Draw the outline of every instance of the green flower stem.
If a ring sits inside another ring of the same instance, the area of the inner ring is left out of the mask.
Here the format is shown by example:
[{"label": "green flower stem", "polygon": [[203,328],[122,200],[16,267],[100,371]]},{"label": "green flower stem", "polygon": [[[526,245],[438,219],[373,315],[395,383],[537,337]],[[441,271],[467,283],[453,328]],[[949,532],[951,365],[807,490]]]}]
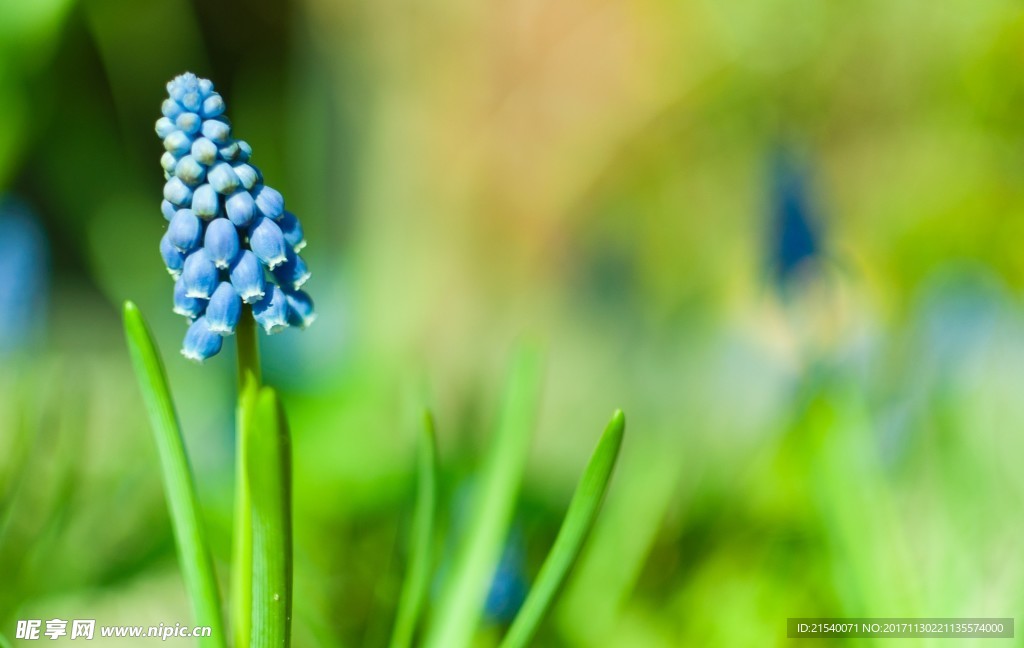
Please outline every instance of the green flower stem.
[{"label": "green flower stem", "polygon": [[535,633],[574,564],[596,518],[621,447],[625,426],[625,419],[622,411],[616,411],[601,438],[576,489],[561,527],[551,550],[544,562],[526,600],[501,644],[501,648],[523,648],[530,645]]},{"label": "green flower stem", "polygon": [[435,427],[431,414],[428,410],[424,414],[417,455],[417,472],[418,482],[411,534],[409,566],[400,597],[391,648],[408,648],[412,643],[419,615],[428,589],[438,488],[437,479],[438,472]]},{"label": "green flower stem", "polygon": [[244,388],[250,375],[256,382],[257,387],[261,385],[261,374],[258,343],[258,334],[256,324],[252,314],[251,306],[245,304],[236,327],[236,336],[238,356],[238,384],[240,390]]},{"label": "green flower stem", "polygon": [[536,348],[522,347],[517,354],[507,387],[496,433],[487,453],[468,521],[464,540],[453,559],[451,575],[444,588],[423,645],[432,648],[461,648],[470,645],[484,606],[485,600],[508,532],[526,460],[539,402],[541,354]]},{"label": "green flower stem", "polygon": [[245,305],[236,330],[238,370],[239,401],[236,416],[236,456],[234,524],[231,579],[232,587],[232,603],[231,607],[234,648],[248,648],[251,633],[252,607],[252,507],[246,467],[248,442],[252,420],[252,412],[261,381],[257,331],[250,307]]},{"label": "green flower stem", "polygon": [[177,416],[168,387],[165,370],[149,329],[137,307],[132,302],[125,302],[123,314],[127,342],[131,358],[154,433],[166,494],[186,588],[192,603],[196,624],[212,627],[211,637],[199,638],[199,645],[205,648],[225,648],[226,642],[221,615],[220,602],[209,549],[201,521],[200,508]]},{"label": "green flower stem", "polygon": [[289,430],[276,393],[265,386],[259,392],[252,414],[248,449],[248,475],[252,505],[252,615],[251,645],[255,648],[287,648],[290,644],[292,596],[291,462]]}]

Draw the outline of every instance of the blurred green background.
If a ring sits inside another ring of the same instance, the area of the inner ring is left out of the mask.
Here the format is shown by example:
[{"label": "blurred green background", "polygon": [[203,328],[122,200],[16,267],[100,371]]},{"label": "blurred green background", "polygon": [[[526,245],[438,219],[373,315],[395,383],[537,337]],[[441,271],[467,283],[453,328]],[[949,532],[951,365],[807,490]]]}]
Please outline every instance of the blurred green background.
[{"label": "blurred green background", "polygon": [[266,381],[281,388],[294,432],[296,544],[295,646],[380,646],[387,640],[402,571],[413,488],[414,415],[425,399],[438,413],[447,512],[453,526],[491,429],[509,351],[523,335],[542,341],[547,355],[543,406],[499,589],[478,645],[492,645],[550,545],[579,473],[614,406],[630,418],[626,444],[602,515],[538,646],[743,646],[783,644],[789,616],[1014,616],[1024,604],[1024,434],[1024,112],[1024,7],[1008,0],[866,2],[601,0],[204,2],[183,0],[0,0],[0,191],[28,239],[0,218],[0,381],[0,632],[12,638],[17,618],[96,618],[101,625],[189,621],[151,437],[122,339],[118,305],[130,297],[147,313],[163,350],[204,502],[218,568],[226,570],[230,547],[234,350],[198,368],[176,354],[184,326],[171,312],[171,285],[160,261],[161,144],[153,132],[167,80],[188,69],[215,81],[239,135],[252,143],[255,161],[305,224],[319,318],[311,330],[262,339]]}]

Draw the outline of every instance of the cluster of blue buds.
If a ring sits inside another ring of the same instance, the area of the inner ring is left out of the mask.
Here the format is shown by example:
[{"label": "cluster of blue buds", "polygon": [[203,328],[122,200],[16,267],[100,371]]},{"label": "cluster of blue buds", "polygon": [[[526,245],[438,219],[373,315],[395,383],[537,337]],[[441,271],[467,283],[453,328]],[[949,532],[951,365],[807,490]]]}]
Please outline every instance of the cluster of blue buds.
[{"label": "cluster of blue buds", "polygon": [[224,336],[233,334],[243,311],[243,304],[250,304],[253,316],[269,335],[293,326],[305,328],[316,318],[312,301],[301,288],[311,274],[298,252],[306,245],[300,221],[285,208],[282,194],[263,183],[262,173],[250,161],[252,150],[248,143],[233,137],[224,102],[210,81],[187,72],[167,84],[168,94],[155,129],[166,150],[161,159],[166,181],[161,209],[169,225],[160,243],[161,256],[175,282],[173,311],[191,320],[182,350],[184,357],[200,362],[220,352]]}]

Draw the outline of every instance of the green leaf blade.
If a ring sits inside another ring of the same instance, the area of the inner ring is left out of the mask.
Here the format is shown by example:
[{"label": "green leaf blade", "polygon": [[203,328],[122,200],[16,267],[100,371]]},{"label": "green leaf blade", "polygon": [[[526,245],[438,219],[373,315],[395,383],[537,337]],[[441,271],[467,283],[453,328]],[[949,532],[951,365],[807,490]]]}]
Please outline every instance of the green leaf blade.
[{"label": "green leaf blade", "polygon": [[487,452],[475,499],[467,524],[464,542],[453,559],[451,577],[444,587],[439,605],[432,619],[424,645],[433,648],[457,648],[469,645],[480,618],[488,590],[501,554],[513,513],[535,423],[539,403],[541,355],[539,349],[524,346],[517,352],[506,391],[496,434]]},{"label": "green leaf blade", "polygon": [[502,643],[500,648],[523,648],[529,645],[576,560],[597,516],[621,448],[625,427],[625,419],[622,411],[617,409],[605,430],[584,472],[571,501],[565,518],[550,552],[544,562],[533,586]]},{"label": "green leaf blade", "polygon": [[254,407],[247,457],[252,510],[252,624],[250,645],[256,648],[287,648],[290,644],[292,601],[291,457],[290,434],[277,394],[272,388],[261,388]]},{"label": "green leaf blade", "polygon": [[224,648],[226,641],[222,622],[220,600],[207,541],[202,524],[198,499],[178,419],[170,393],[163,364],[149,329],[139,309],[131,302],[125,302],[123,316],[127,345],[156,441],[164,486],[185,584],[192,606],[197,625],[209,626],[212,630],[210,637],[199,639],[201,647]]},{"label": "green leaf blade", "polygon": [[437,502],[438,480],[438,467],[435,426],[431,412],[425,411],[417,449],[417,492],[412,524],[409,566],[400,597],[393,636],[390,644],[391,648],[407,648],[411,646],[420,612],[428,590]]},{"label": "green leaf blade", "polygon": [[248,372],[239,372],[243,379],[236,415],[236,443],[235,492],[232,546],[231,599],[231,611],[233,648],[248,648],[251,636],[252,616],[253,530],[253,514],[248,474],[248,452],[259,391],[257,380]]}]

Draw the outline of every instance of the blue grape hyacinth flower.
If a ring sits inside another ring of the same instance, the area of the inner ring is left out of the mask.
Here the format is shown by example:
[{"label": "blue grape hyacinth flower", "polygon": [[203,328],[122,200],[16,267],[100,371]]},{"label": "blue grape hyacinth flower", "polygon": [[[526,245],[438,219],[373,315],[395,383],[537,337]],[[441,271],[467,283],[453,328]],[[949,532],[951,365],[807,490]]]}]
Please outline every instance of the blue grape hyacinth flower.
[{"label": "blue grape hyacinth flower", "polygon": [[815,211],[812,201],[809,172],[800,165],[793,154],[783,149],[774,153],[772,161],[770,203],[773,232],[771,256],[778,280],[783,283],[808,261],[819,255],[820,246],[815,226]]},{"label": "blue grape hyacinth flower", "polygon": [[0,195],[0,359],[32,347],[31,343],[45,327],[49,284],[49,249],[45,234],[29,207],[17,199]]},{"label": "blue grape hyacinth flower", "polygon": [[185,72],[167,84],[168,96],[162,104],[162,117],[155,123],[156,134],[162,139],[165,151],[160,161],[166,181],[160,209],[168,227],[159,247],[165,265],[175,282],[173,310],[190,321],[181,353],[187,358],[201,362],[220,352],[224,336],[233,334],[241,317],[252,317],[269,335],[291,327],[306,328],[316,317],[311,297],[300,289],[311,274],[300,254],[306,242],[300,222],[286,207],[282,194],[266,184],[259,169],[251,162],[252,150],[248,143],[234,138],[225,103],[210,81]]}]

